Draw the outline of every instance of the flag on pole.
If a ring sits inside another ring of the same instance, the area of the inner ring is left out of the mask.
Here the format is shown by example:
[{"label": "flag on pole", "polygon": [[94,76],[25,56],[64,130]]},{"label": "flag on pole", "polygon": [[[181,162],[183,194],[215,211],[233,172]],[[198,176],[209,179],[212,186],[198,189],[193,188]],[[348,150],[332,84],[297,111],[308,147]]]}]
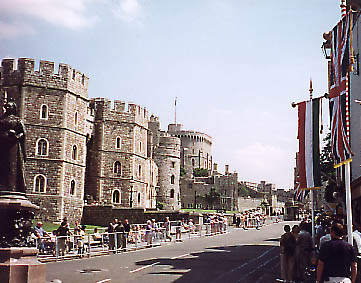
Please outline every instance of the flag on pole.
[{"label": "flag on pole", "polygon": [[298,104],[298,128],[299,150],[299,158],[298,162],[299,176],[299,183],[300,185],[299,190],[317,188],[321,187],[320,160],[320,140],[319,136],[320,130],[320,116],[321,98],[317,98],[311,100],[302,102]]},{"label": "flag on pole", "polygon": [[294,195],[294,200],[299,202],[303,202],[308,194],[309,192],[308,190],[300,189],[300,187],[299,176],[296,176],[295,188],[293,189],[295,190]]},{"label": "flag on pole", "polygon": [[331,33],[331,57],[330,82],[330,104],[331,136],[332,152],[336,168],[351,160],[352,153],[349,141],[348,126],[349,116],[348,73],[352,64],[350,58],[350,54],[352,54],[351,39],[352,13],[350,12],[345,15],[342,19],[333,29]]}]

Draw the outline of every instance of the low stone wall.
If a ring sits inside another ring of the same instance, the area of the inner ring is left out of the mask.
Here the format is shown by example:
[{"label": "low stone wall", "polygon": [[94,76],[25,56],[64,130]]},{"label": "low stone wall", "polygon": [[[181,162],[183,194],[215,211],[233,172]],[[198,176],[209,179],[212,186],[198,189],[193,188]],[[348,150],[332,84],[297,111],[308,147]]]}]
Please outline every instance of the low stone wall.
[{"label": "low stone wall", "polygon": [[138,223],[136,224],[144,223],[148,220],[154,219],[158,222],[164,222],[166,217],[169,217],[170,221],[174,221],[183,219],[187,220],[189,219],[193,219],[194,223],[202,223],[202,218],[201,214],[197,213],[193,213],[176,211],[145,211],[145,209],[139,208],[114,208],[111,206],[101,206],[85,205],[83,211],[82,224],[88,225],[92,225],[107,226],[114,218],[118,218],[121,221],[128,219],[130,223]]}]

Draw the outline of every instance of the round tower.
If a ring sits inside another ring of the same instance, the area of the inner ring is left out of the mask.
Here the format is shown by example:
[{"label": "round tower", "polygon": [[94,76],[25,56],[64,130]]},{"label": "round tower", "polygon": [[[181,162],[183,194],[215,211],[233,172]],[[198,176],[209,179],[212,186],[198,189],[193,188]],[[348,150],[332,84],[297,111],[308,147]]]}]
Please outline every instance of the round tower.
[{"label": "round tower", "polygon": [[179,181],[180,177],[180,147],[181,143],[179,138],[166,135],[159,138],[159,144],[155,151],[155,161],[158,167],[159,173],[158,177],[158,181],[159,191],[157,195],[158,201],[164,205],[163,209],[170,210],[179,210],[181,206],[180,193]]}]

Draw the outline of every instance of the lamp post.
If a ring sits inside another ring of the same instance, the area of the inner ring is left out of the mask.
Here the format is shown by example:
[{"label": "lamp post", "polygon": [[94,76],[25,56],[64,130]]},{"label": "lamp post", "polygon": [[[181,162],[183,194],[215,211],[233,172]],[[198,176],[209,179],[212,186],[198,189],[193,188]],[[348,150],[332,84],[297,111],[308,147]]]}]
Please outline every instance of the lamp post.
[{"label": "lamp post", "polygon": [[133,206],[133,186],[131,183],[130,188],[130,208],[134,207]]},{"label": "lamp post", "polygon": [[[321,47],[324,55],[325,59],[330,60],[331,58],[331,43],[329,39],[328,39],[324,42],[323,42]],[[324,36],[324,38],[327,38],[328,37],[328,33],[325,33]]]}]

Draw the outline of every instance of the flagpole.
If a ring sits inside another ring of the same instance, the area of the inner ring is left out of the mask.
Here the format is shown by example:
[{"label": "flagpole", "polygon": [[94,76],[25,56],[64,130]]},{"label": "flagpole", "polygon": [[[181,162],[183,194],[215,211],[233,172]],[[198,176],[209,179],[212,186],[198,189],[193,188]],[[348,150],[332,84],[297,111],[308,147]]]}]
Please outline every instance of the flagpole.
[{"label": "flagpole", "polygon": [[313,189],[310,190],[311,206],[311,213],[312,229],[312,243],[314,249],[315,241],[315,223],[314,206],[314,193]]},{"label": "flagpole", "polygon": [[346,203],[347,223],[347,227],[348,241],[351,245],[353,244],[352,229],[352,216],[351,199],[351,195],[350,176],[350,162],[347,162],[345,165],[345,179],[346,199]]},{"label": "flagpole", "polygon": [[[314,248],[315,242],[315,227],[314,210],[314,193],[312,188],[310,192],[311,202],[311,211],[312,229],[312,242]],[[310,94],[310,101],[312,101],[313,97],[313,89],[312,84],[312,80],[310,77],[310,86],[309,90]]]}]

